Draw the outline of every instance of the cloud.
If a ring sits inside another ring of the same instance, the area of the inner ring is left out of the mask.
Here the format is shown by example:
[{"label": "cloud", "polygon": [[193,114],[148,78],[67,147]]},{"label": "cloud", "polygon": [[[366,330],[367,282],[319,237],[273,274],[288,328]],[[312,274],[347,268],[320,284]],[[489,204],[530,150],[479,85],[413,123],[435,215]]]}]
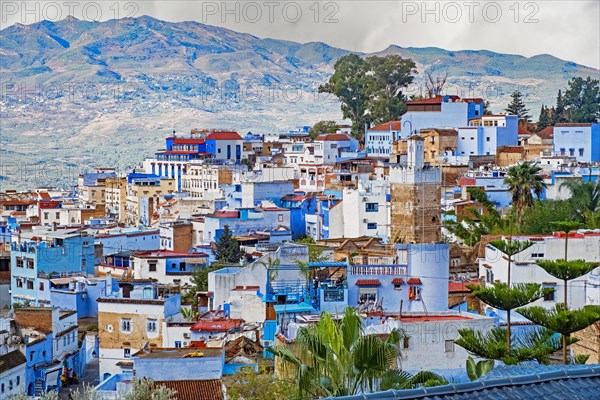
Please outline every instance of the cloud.
[{"label": "cloud", "polygon": [[55,18],[57,4],[63,18],[67,15],[67,4],[77,4],[71,8],[77,18],[91,19],[101,11],[101,20],[119,17],[149,15],[156,18],[176,22],[193,20],[259,36],[302,42],[321,41],[333,46],[361,52],[377,52],[393,44],[405,47],[438,47],[450,50],[485,49],[502,53],[520,54],[528,57],[540,54],[548,54],[591,67],[600,68],[600,4],[597,0],[575,1],[560,0],[552,1],[353,1],[246,1],[85,1],[79,2],[59,1],[6,1],[2,0],[0,27],[5,27],[16,22],[29,23]]}]

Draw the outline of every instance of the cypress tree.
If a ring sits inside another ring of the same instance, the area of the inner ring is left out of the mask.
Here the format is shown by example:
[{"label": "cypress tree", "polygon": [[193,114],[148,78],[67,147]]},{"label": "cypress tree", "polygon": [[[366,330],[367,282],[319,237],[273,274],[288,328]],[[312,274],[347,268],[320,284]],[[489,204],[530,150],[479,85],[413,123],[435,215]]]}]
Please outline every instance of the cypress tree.
[{"label": "cypress tree", "polygon": [[537,124],[537,130],[538,132],[542,130],[551,125],[550,114],[550,110],[544,105],[542,105],[540,112],[540,113]]},{"label": "cypress tree", "polygon": [[242,256],[242,252],[239,247],[238,241],[234,238],[230,229],[228,225],[225,225],[223,232],[219,237],[216,242],[215,254],[217,262],[224,263],[239,263]]}]

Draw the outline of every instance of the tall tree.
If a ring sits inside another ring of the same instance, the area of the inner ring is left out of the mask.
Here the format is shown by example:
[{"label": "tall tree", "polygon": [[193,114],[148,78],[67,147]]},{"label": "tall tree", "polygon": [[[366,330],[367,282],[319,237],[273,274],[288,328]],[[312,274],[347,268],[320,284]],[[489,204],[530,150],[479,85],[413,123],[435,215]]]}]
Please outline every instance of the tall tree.
[{"label": "tall tree", "polygon": [[[566,249],[565,252],[565,259],[552,261],[548,260],[540,260],[536,263],[549,274],[559,279],[563,280],[564,290],[564,296],[563,313],[559,312],[560,310],[556,309],[556,312],[561,315],[565,315],[565,318],[573,314],[568,314],[568,281],[584,275],[588,273],[598,266],[598,263],[590,263],[583,260],[566,260]],[[555,325],[543,325],[562,334],[563,334],[563,361],[566,365],[567,359],[568,337],[571,332],[564,331],[564,335],[560,330],[554,329]],[[558,317],[547,314],[548,319]],[[574,332],[583,328],[574,330]]]},{"label": "tall tree", "polygon": [[523,95],[518,89],[511,94],[511,101],[505,110],[508,114],[513,115],[517,115],[520,123],[530,122],[531,116],[528,109],[527,109],[523,100]]},{"label": "tall tree", "polygon": [[364,133],[364,124],[370,121],[367,115],[367,111],[369,96],[369,88],[374,86],[374,77],[365,75],[365,60],[354,54],[350,54],[339,59],[334,66],[334,73],[327,82],[319,87],[319,93],[330,93],[336,96],[340,100],[343,117],[351,120],[353,134],[357,136]]},{"label": "tall tree", "polygon": [[326,134],[333,133],[337,132],[338,128],[338,124],[334,121],[330,120],[324,120],[317,122],[314,126],[310,128],[309,132],[309,136],[313,139],[322,134]]},{"label": "tall tree", "polygon": [[530,162],[524,162],[509,168],[507,175],[504,181],[507,185],[512,198],[512,205],[516,212],[517,217],[521,219],[525,209],[533,206],[533,195],[535,194],[538,198],[543,192],[546,187],[542,177],[538,174],[542,168]]},{"label": "tall tree", "polygon": [[493,113],[493,111],[491,109],[490,103],[489,100],[486,100],[484,103],[483,115],[492,115]]},{"label": "tall tree", "polygon": [[547,127],[552,125],[550,111],[546,106],[542,104],[537,124],[537,130],[538,132],[546,128]]},{"label": "tall tree", "polygon": [[567,122],[565,107],[562,91],[559,89],[557,96],[556,102],[556,106],[554,110],[553,119],[552,125],[555,125],[557,123],[562,123]]},{"label": "tall tree", "polygon": [[396,55],[391,55],[382,57],[374,56],[364,59],[354,54],[341,57],[334,65],[334,73],[327,82],[319,87],[319,92],[333,94],[340,100],[343,117],[352,120],[352,131],[354,136],[361,138],[364,132],[365,123],[379,123],[399,119],[404,110],[405,97],[402,90],[413,81],[413,74],[417,72],[414,62]]},{"label": "tall tree", "polygon": [[239,263],[243,255],[243,253],[240,249],[238,241],[234,238],[230,229],[229,225],[225,225],[222,234],[218,238],[216,242],[215,249],[215,254],[217,262],[222,263]]},{"label": "tall tree", "polygon": [[569,122],[578,123],[592,123],[600,121],[600,87],[598,79],[576,77],[570,80],[564,96],[564,100],[565,108],[568,114]]}]

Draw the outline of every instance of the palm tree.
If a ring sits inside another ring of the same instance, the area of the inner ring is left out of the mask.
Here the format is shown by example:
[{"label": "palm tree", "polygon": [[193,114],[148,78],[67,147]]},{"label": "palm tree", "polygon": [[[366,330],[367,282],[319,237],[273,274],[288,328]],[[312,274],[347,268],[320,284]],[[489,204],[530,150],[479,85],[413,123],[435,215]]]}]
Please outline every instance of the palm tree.
[{"label": "palm tree", "polygon": [[508,173],[504,181],[507,185],[512,197],[512,203],[518,217],[522,217],[525,209],[533,206],[533,196],[535,194],[539,198],[546,187],[542,177],[538,174],[542,169],[533,163],[528,162],[524,162],[508,168]]},{"label": "palm tree", "polygon": [[298,391],[302,399],[343,396],[369,392],[381,388],[384,376],[388,384],[409,387],[414,387],[432,379],[442,383],[442,378],[434,374],[415,377],[399,372],[395,378],[391,375],[396,369],[399,353],[398,344],[404,336],[404,332],[394,329],[385,341],[377,335],[364,335],[361,318],[353,308],[347,307],[339,323],[334,321],[329,313],[324,312],[316,324],[300,328],[295,343],[295,350],[286,345],[278,346],[266,349],[278,358],[278,362],[282,363],[283,371],[291,374],[298,384]]},{"label": "palm tree", "polygon": [[569,201],[573,207],[577,218],[584,222],[588,223],[595,212],[600,211],[600,180],[593,182],[585,182],[582,180],[570,179],[560,184],[560,190],[568,189],[571,195]]},{"label": "palm tree", "polygon": [[277,258],[273,258],[269,256],[266,261],[260,261],[256,263],[266,268],[268,276],[269,282],[275,280],[278,274],[278,268],[280,264],[280,260]]}]

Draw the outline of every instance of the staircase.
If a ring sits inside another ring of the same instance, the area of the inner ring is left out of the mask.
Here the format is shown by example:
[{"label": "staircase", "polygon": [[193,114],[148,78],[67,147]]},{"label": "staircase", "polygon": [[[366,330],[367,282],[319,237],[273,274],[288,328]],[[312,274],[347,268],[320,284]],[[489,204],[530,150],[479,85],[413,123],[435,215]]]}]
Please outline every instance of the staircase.
[{"label": "staircase", "polygon": [[35,380],[35,396],[41,396],[44,394],[43,385],[43,380],[39,378]]}]

